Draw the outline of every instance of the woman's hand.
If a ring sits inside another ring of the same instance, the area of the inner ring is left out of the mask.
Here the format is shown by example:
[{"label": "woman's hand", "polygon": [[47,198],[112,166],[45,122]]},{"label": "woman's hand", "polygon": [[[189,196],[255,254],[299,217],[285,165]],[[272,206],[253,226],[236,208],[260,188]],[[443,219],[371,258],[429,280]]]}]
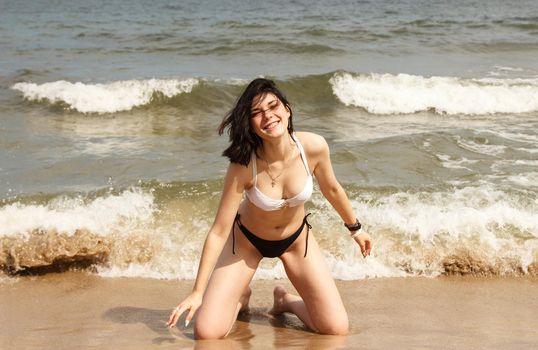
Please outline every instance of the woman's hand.
[{"label": "woman's hand", "polygon": [[368,233],[361,231],[361,233],[355,236],[354,239],[359,245],[362,253],[363,257],[369,256],[371,251],[372,247],[371,239]]},{"label": "woman's hand", "polygon": [[195,292],[193,292],[185,299],[173,310],[167,323],[167,327],[170,328],[174,327],[182,314],[189,309],[189,312],[185,320],[185,327],[187,327],[189,323],[192,319],[195,313],[200,306],[202,302],[202,294]]}]

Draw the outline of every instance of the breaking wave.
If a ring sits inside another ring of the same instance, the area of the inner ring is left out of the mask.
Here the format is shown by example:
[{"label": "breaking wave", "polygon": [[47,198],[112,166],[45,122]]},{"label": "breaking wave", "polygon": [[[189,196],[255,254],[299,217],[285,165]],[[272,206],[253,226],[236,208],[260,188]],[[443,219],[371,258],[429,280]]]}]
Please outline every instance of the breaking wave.
[{"label": "breaking wave", "polygon": [[[498,275],[538,275],[538,199],[534,192],[503,190],[485,185],[438,191],[399,192],[389,189],[370,190],[352,187],[348,189],[354,208],[374,238],[374,254],[363,260],[356,244],[352,245],[337,216],[320,194],[316,193],[308,209],[312,214],[313,234],[319,243],[335,278],[349,280],[377,277],[416,276],[436,276],[445,274]],[[71,268],[89,268],[104,276],[144,277],[170,279],[194,279],[197,270],[200,250],[213,218],[218,196],[213,190],[217,183],[173,183],[160,186],[150,184],[116,193],[105,193],[74,196],[61,195],[42,204],[15,202],[0,207],[0,268],[7,275],[61,271]],[[264,259],[255,277],[259,279],[283,278],[286,274],[279,259]]]},{"label": "breaking wave", "polygon": [[150,79],[148,80],[133,80],[119,81],[103,84],[87,84],[80,82],[72,83],[64,80],[40,84],[22,82],[13,85],[12,89],[22,92],[25,99],[39,102],[44,100],[54,104],[63,104],[68,108],[84,113],[110,113],[124,111],[150,103],[157,93],[169,98],[184,93],[190,93],[198,83],[198,79],[187,79],[183,80],[171,79],[167,80],[159,79]]},{"label": "breaking wave", "polygon": [[[282,80],[276,79],[277,83],[296,105],[303,106],[351,106],[364,108],[370,114],[407,114],[428,111],[449,115],[483,115],[499,113],[526,113],[538,111],[538,79],[491,78],[469,79],[453,77],[424,77],[419,75],[399,74],[364,74],[344,72],[335,72],[325,74],[294,77]],[[38,84],[30,82],[22,82],[12,85],[12,89],[22,92],[24,99],[34,102],[59,105],[67,109],[83,113],[112,113],[126,111],[142,106],[149,107],[167,104],[186,110],[190,108],[198,110],[210,107],[221,113],[223,108],[227,109],[249,81],[242,79],[215,80],[194,78],[188,78],[183,80],[173,79],[126,80],[101,84],[61,81]]]},{"label": "breaking wave", "polygon": [[337,73],[329,80],[334,93],[341,102],[347,106],[361,107],[373,114],[406,114],[432,110],[437,113],[452,115],[456,114],[471,115],[476,115],[500,113],[525,113],[538,111],[538,79],[467,79],[452,77],[425,77],[416,75],[400,74],[365,74],[355,75],[348,73]]}]

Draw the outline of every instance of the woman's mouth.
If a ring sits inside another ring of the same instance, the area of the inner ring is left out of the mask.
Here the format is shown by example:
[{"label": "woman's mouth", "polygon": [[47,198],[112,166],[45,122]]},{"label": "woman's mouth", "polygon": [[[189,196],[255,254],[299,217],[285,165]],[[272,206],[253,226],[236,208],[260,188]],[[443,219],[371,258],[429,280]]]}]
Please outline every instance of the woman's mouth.
[{"label": "woman's mouth", "polygon": [[263,127],[263,130],[268,131],[269,131],[275,128],[280,121],[278,120],[276,120],[272,122]]}]

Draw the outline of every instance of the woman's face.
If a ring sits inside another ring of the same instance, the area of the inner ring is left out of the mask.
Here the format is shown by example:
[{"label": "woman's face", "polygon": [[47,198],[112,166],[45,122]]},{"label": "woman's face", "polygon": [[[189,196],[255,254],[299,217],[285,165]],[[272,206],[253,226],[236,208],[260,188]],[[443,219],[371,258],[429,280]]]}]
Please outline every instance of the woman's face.
[{"label": "woman's face", "polygon": [[290,111],[274,94],[269,92],[269,93],[258,95],[253,100],[251,108],[251,125],[254,132],[263,139],[268,139],[282,136],[282,135],[287,133],[288,122],[290,115]]}]

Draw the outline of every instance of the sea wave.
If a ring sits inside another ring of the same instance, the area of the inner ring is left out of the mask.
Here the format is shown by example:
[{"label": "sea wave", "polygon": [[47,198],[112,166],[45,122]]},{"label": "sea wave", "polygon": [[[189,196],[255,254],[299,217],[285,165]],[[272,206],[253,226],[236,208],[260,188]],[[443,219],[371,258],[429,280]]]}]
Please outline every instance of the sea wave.
[{"label": "sea wave", "polygon": [[[397,191],[393,189],[365,189],[352,186],[347,188],[352,204],[374,239],[373,255],[363,260],[357,245],[349,244],[349,237],[342,231],[341,222],[326,200],[317,191],[308,209],[312,213],[313,235],[319,243],[335,278],[349,280],[377,277],[418,276],[436,276],[445,274],[500,275],[538,275],[538,198],[535,192],[527,190],[503,190],[487,185],[427,191]],[[101,275],[111,277],[143,277],[167,279],[193,279],[196,275],[201,247],[212,221],[218,197],[214,190],[216,183],[172,183],[161,185],[150,184],[116,193],[93,193],[77,198],[61,195],[39,205],[20,200],[0,207],[0,269],[10,275],[64,270],[75,267],[91,268]],[[286,273],[279,259],[264,259],[255,277],[261,279],[284,278]]]},{"label": "sea wave", "polygon": [[24,204],[17,202],[0,207],[0,237],[6,237],[20,235],[25,235],[33,231],[56,231],[68,235],[73,235],[78,230],[82,229],[97,233],[105,234],[112,231],[120,226],[124,229],[128,229],[140,221],[146,221],[152,219],[153,205],[153,198],[151,193],[145,193],[139,189],[130,189],[118,194],[109,194],[90,200],[85,196],[68,197],[64,196],[59,196],[51,200],[46,204]]},{"label": "sea wave", "polygon": [[[245,79],[233,78],[223,79],[191,78],[182,80],[170,79],[131,80],[111,82],[104,84],[99,84],[59,81],[37,84],[30,82],[22,82],[11,85],[12,89],[22,92],[24,99],[37,103],[57,105],[69,110],[84,113],[112,113],[132,110],[134,107],[158,108],[164,105],[172,106],[183,111],[199,112],[208,111],[214,114],[216,110],[220,114],[231,106],[234,100],[248,83]],[[294,103],[301,104],[323,103],[338,104],[331,92],[328,82],[331,74],[297,77],[276,81],[288,95],[294,97]]]},{"label": "sea wave", "polygon": [[72,83],[64,80],[40,84],[24,82],[13,84],[12,89],[22,92],[25,99],[38,102],[45,100],[54,104],[58,103],[64,105],[68,108],[84,113],[110,113],[130,110],[135,107],[145,105],[151,102],[155,94],[161,94],[167,97],[172,97],[184,93],[189,93],[200,82],[196,79],[190,78],[185,80],[167,79],[129,80],[119,81],[103,84],[88,84],[80,82]]},{"label": "sea wave", "polygon": [[538,274],[538,204],[538,198],[533,191],[501,190],[492,185],[481,185],[437,191],[399,192],[381,195],[367,192],[360,194],[352,201],[356,212],[361,214],[362,220],[369,225],[368,229],[375,238],[376,251],[374,259],[379,261],[387,268],[414,276],[418,275],[435,276],[443,274],[504,275]]},{"label": "sea wave", "polygon": [[419,75],[399,74],[366,74],[336,73],[330,80],[333,92],[341,102],[347,106],[361,107],[374,114],[406,114],[432,110],[440,114],[449,114],[476,115],[502,113],[525,113],[538,111],[538,79],[466,79],[454,77],[424,77]]},{"label": "sea wave", "polygon": [[[131,233],[151,223],[154,210],[152,193],[143,193],[140,189],[130,189],[118,194],[108,194],[91,199],[85,196],[68,197],[63,195],[54,198],[44,204],[14,202],[0,207],[0,269],[9,273],[58,271],[73,267],[85,267],[108,262],[117,244],[122,245],[128,248],[133,240]],[[135,254],[145,247],[140,246],[134,250]]]},{"label": "sea wave", "polygon": [[[325,74],[298,76],[275,80],[293,103],[306,109],[342,105],[360,107],[372,114],[406,114],[428,111],[449,115],[477,115],[501,113],[526,113],[538,111],[538,79],[530,78],[491,78],[469,79],[453,77],[424,77],[419,75],[397,74],[368,74],[339,71]],[[24,99],[34,102],[60,105],[67,109],[85,113],[112,113],[126,111],[142,106],[150,108],[166,105],[177,107],[185,111],[204,111],[210,108],[212,113],[228,108],[249,81],[242,79],[205,79],[191,77],[181,80],[173,79],[126,80],[101,84],[60,81],[38,84],[30,82],[22,82],[12,85],[12,89],[22,92]]]}]

